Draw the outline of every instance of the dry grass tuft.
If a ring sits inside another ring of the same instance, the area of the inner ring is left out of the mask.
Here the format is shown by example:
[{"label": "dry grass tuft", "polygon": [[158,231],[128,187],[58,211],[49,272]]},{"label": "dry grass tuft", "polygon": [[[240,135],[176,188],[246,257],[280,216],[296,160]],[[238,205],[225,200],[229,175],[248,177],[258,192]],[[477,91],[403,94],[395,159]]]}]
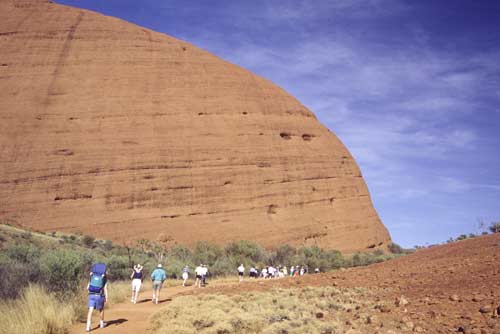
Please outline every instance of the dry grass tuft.
[{"label": "dry grass tuft", "polygon": [[22,297],[14,301],[0,304],[0,334],[60,334],[67,333],[67,329],[76,319],[78,315],[73,302],[63,303],[40,287],[33,285],[29,285],[24,291]]},{"label": "dry grass tuft", "polygon": [[364,291],[342,290],[331,287],[319,288],[308,287],[304,289],[279,289],[268,292],[253,292],[240,295],[208,295],[188,296],[176,298],[166,307],[151,316],[150,321],[150,332],[155,334],[186,333],[217,334],[242,333],[246,334],[261,333],[265,334],[270,333],[295,334],[304,333],[318,334],[323,333],[335,333],[345,327],[345,318],[339,315],[339,310],[353,309],[357,305],[361,308],[370,308],[363,300]]}]

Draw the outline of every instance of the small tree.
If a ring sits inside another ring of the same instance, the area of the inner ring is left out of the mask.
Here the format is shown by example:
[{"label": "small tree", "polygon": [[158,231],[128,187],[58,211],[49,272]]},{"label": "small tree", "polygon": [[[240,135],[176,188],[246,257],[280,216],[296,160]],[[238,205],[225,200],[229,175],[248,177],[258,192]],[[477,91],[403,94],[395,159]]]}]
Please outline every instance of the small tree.
[{"label": "small tree", "polygon": [[145,239],[141,239],[137,241],[137,245],[140,247],[143,252],[151,253],[159,263],[163,262],[166,256],[173,246],[176,244],[174,238],[169,235],[161,234],[156,241],[153,241]]},{"label": "small tree", "polygon": [[499,233],[500,231],[500,222],[492,222],[489,227],[489,230],[493,233]]}]

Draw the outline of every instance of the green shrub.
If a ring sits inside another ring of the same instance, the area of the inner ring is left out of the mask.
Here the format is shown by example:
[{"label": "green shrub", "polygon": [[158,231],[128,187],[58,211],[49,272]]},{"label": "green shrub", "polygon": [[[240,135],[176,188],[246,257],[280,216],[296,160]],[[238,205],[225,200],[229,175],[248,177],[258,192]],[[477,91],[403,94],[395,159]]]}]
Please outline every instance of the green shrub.
[{"label": "green shrub", "polygon": [[46,252],[40,259],[40,268],[44,284],[49,291],[54,291],[59,292],[76,290],[84,276],[85,262],[82,254],[72,250],[60,249]]},{"label": "green shrub", "polygon": [[297,252],[295,248],[287,244],[283,245],[281,245],[277,248],[273,254],[273,258],[270,262],[274,265],[284,265],[294,263],[294,259],[296,255],[296,251]]},{"label": "green shrub", "polygon": [[132,272],[133,264],[129,262],[128,257],[116,255],[112,255],[107,259],[103,262],[107,264],[108,271],[107,273],[110,280],[122,280],[129,279],[131,272]]},{"label": "green shrub", "polygon": [[170,252],[170,257],[174,258],[180,261],[183,261],[187,263],[192,261],[192,257],[193,255],[190,249],[184,246],[181,246],[177,245],[172,248]]},{"label": "green shrub", "polygon": [[223,251],[219,246],[203,241],[198,241],[193,252],[193,260],[196,265],[201,264],[206,264],[212,266],[219,258],[223,256]]},{"label": "green shrub", "polygon": [[254,242],[243,240],[242,241],[232,242],[227,245],[224,250],[226,255],[227,256],[234,259],[235,262],[250,264],[249,262],[255,263],[262,262],[266,262],[267,259],[266,252],[263,248]]},{"label": "green shrub", "polygon": [[6,253],[7,257],[13,261],[21,263],[30,264],[38,261],[41,254],[41,252],[39,248],[29,243],[24,243],[20,244],[18,243],[10,246],[6,249]]},{"label": "green shrub", "polygon": [[0,297],[2,300],[9,299],[14,299],[20,296],[21,292],[25,288],[31,283],[36,283],[41,281],[41,276],[40,269],[37,263],[6,262],[0,263]]},{"label": "green shrub", "polygon": [[231,261],[231,259],[227,257],[223,257],[219,259],[213,264],[213,265],[209,267],[209,271],[210,275],[217,276],[235,275],[237,271],[237,267],[240,265],[235,263],[237,262],[235,261]]}]

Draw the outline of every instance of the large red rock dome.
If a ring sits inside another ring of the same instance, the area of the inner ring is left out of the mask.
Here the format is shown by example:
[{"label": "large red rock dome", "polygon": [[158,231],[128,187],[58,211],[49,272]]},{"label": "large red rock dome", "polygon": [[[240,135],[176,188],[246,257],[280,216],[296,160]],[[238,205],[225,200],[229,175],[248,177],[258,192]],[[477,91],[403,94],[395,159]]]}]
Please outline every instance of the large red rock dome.
[{"label": "large red rock dome", "polygon": [[343,250],[358,250],[389,243],[390,237],[374,209],[360,170],[343,144],[294,98],[272,83],[190,44],[117,19],[44,1],[0,1],[0,221],[38,230],[76,231],[121,242],[167,234],[180,244],[193,245],[198,239],[222,243],[238,239],[254,240],[266,246],[288,243],[296,245],[311,244]]}]

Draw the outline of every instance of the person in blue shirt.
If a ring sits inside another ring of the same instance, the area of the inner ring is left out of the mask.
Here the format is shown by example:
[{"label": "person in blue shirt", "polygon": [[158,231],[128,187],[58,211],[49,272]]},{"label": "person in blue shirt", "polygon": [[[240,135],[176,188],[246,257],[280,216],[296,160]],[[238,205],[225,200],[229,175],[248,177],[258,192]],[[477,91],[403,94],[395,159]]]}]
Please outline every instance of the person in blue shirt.
[{"label": "person in blue shirt", "polygon": [[162,264],[158,264],[154,271],[152,272],[151,277],[151,278],[153,282],[153,293],[152,302],[158,304],[159,296],[160,296],[160,292],[163,283],[167,277],[166,275],[166,271],[162,268]]}]

